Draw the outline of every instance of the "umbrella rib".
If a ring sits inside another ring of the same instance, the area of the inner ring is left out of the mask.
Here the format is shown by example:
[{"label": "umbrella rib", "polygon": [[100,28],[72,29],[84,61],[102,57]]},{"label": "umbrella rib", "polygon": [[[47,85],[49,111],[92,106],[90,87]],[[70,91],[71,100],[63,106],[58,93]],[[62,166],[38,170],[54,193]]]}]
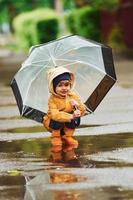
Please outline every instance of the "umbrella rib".
[{"label": "umbrella rib", "polygon": [[47,49],[47,50],[52,61],[55,67],[56,66],[57,66],[55,62],[54,58],[51,53],[49,49]]},{"label": "umbrella rib", "polygon": [[[33,62],[31,63],[33,64],[40,63],[41,62],[48,61],[49,62],[51,58],[53,62],[55,65],[55,63],[51,54],[48,48],[44,49],[46,50],[46,52],[45,56],[47,56],[47,59],[46,60],[42,59],[44,60],[40,60],[36,62],[37,61]],[[41,48],[43,47],[39,47],[38,50],[42,52],[44,56],[44,52],[43,51],[45,50]],[[50,58],[49,59],[49,57],[50,57]]]},{"label": "umbrella rib", "polygon": [[46,61],[48,62],[50,59],[46,60],[41,60],[33,62],[30,63],[32,64],[40,63]]},{"label": "umbrella rib", "polygon": [[60,58],[61,56],[66,54],[73,50],[76,50],[76,48],[71,49],[73,48],[70,49],[67,51],[59,55]]},{"label": "umbrella rib", "polygon": [[[79,63],[88,65],[88,63],[86,62],[80,61],[78,60],[70,60],[73,61],[75,62],[65,65],[61,65],[64,66],[71,65],[72,64]],[[105,74],[106,74],[106,73],[92,64],[88,66],[92,67],[90,68],[94,68]],[[69,61],[71,61],[67,59],[61,59],[59,60]]]},{"label": "umbrella rib", "polygon": [[32,64],[28,64],[25,66],[21,66],[23,67],[19,70],[24,69],[31,67],[42,67],[42,65],[41,64],[37,65],[39,64],[35,65],[35,63],[30,63]]},{"label": "umbrella rib", "polygon": [[[72,48],[71,46],[71,49],[67,50],[66,52],[59,55],[59,57],[68,53],[71,51],[79,49],[80,48],[89,47],[91,46],[82,46],[78,48],[76,47]],[[86,57],[87,57],[87,56],[86,55]]]},{"label": "umbrella rib", "polygon": [[56,47],[55,45],[54,52],[56,56],[56,53],[58,50],[62,45],[62,43],[57,42]]},{"label": "umbrella rib", "polygon": [[[101,70],[102,69],[95,67],[97,66],[92,65],[92,66],[89,65],[91,68],[95,68],[96,69],[102,73],[108,76],[114,80],[117,81],[115,79],[105,72]],[[80,61],[74,60],[76,61],[72,60],[75,62],[67,64],[61,66],[65,67],[73,64],[80,63],[87,64],[88,65],[88,63]],[[69,61],[71,60],[65,59],[61,59],[59,60]]]},{"label": "umbrella rib", "polygon": [[79,63],[76,61],[68,64],[62,65],[60,66],[64,67],[74,64]]},{"label": "umbrella rib", "polygon": [[[24,70],[30,67],[42,67],[42,65],[34,65],[35,63],[33,65],[31,64],[27,64],[25,67],[23,63],[22,68],[20,68],[20,71]],[[48,60],[47,63],[45,66],[47,67],[49,62]]]},{"label": "umbrella rib", "polygon": [[[92,67],[90,68],[94,68],[103,73],[106,74],[104,71],[92,64],[88,66]],[[87,64],[88,65],[86,62],[79,61],[79,63]]]},{"label": "umbrella rib", "polygon": [[[30,65],[23,66],[22,64],[22,67],[18,70],[21,71],[26,70],[30,67],[32,66]],[[33,65],[32,67],[37,67]],[[39,65],[39,67],[40,67],[40,66]]]},{"label": "umbrella rib", "polygon": [[[44,56],[44,50],[42,47],[43,46],[39,47],[39,51],[41,51]],[[49,52],[48,48],[45,48],[46,51],[47,49],[47,53],[49,53]],[[49,56],[50,55],[46,54],[45,55],[49,58]]]},{"label": "umbrella rib", "polygon": [[70,47],[72,48],[63,53],[59,55],[59,57],[68,53],[72,51],[77,49],[78,48],[74,48]]}]

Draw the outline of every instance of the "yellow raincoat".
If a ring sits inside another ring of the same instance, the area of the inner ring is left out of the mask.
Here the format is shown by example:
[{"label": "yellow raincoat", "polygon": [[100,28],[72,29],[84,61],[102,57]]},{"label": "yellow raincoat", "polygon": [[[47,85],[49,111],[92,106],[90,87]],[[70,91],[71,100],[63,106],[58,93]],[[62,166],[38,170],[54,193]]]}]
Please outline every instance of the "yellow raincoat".
[{"label": "yellow raincoat", "polygon": [[77,107],[80,111],[81,112],[81,116],[83,116],[85,112],[85,106],[80,99],[75,93],[70,91],[68,95],[65,97],[60,96],[55,93],[53,87],[53,79],[59,75],[66,72],[69,72],[70,74],[71,89],[73,88],[74,84],[74,77],[73,73],[62,67],[58,67],[58,68],[53,69],[48,72],[48,76],[49,90],[51,94],[48,101],[48,111],[46,116],[44,116],[44,120],[43,123],[45,127],[46,128],[51,132],[49,125],[51,119],[56,121],[59,122],[71,122],[72,116],[74,109],[71,103],[71,100],[75,100],[77,103]]}]

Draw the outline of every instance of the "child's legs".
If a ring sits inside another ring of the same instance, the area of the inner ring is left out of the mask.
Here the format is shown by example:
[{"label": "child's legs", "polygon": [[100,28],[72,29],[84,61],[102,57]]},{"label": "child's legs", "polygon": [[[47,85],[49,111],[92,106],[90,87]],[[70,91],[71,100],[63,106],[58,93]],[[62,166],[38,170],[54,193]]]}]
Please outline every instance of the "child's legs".
[{"label": "child's legs", "polygon": [[66,144],[68,145],[72,145],[77,148],[78,144],[78,141],[76,140],[72,137],[74,133],[75,129],[71,129],[71,128],[64,127],[64,133],[65,133],[63,137],[62,137]]},{"label": "child's legs", "polygon": [[66,136],[72,136],[74,134],[75,130],[75,129],[64,127],[64,129],[63,129]]},{"label": "child's legs", "polygon": [[56,130],[52,129],[51,134],[51,144],[55,146],[58,145],[62,145],[61,135],[60,134],[60,130]]},{"label": "child's legs", "polygon": [[43,122],[44,127],[50,132],[51,132],[51,144],[55,146],[58,145],[62,145],[61,135],[60,134],[62,126],[63,126],[62,123],[55,121],[51,119],[47,116],[45,116]]},{"label": "child's legs", "polygon": [[58,145],[62,145],[61,135],[60,131],[61,133],[61,128],[63,127],[63,123],[55,121],[51,119],[49,123],[49,127],[50,127],[52,133],[51,136],[51,144],[55,146]]}]

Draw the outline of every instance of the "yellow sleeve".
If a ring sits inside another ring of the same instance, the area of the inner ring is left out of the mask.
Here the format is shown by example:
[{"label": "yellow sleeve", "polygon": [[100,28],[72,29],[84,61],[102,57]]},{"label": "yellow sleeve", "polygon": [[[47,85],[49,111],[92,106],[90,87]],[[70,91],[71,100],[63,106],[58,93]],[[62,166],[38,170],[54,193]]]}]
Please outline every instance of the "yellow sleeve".
[{"label": "yellow sleeve", "polygon": [[48,115],[49,113],[50,118],[56,121],[63,122],[70,122],[72,118],[72,114],[66,113],[68,112],[60,111],[59,111],[57,107],[55,102],[54,102],[53,98],[49,98],[48,104],[49,108]]}]

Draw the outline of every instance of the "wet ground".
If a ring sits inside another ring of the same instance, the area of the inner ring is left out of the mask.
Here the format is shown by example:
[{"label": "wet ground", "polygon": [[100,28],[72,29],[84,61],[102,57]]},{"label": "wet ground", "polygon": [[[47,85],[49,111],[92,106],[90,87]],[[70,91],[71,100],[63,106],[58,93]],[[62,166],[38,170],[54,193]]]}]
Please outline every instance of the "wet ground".
[{"label": "wet ground", "polygon": [[83,118],[81,127],[75,132],[75,136],[79,142],[79,146],[75,149],[71,146],[64,147],[60,150],[51,148],[50,143],[50,136],[41,125],[33,121],[19,117],[18,109],[16,103],[9,85],[11,78],[19,67],[20,63],[24,60],[25,56],[19,55],[15,55],[10,52],[2,52],[0,62],[0,200],[59,200],[88,200],[99,200],[116,199],[129,200],[133,199],[133,60],[122,57],[115,59],[115,65],[118,79],[117,83],[108,94],[94,114],[88,116]]},{"label": "wet ground", "polygon": [[132,134],[114,134],[116,135],[88,136],[77,136],[79,143],[79,147],[76,149],[70,146],[65,147],[59,151],[55,151],[58,149],[51,149],[49,142],[49,138],[9,141],[4,141],[0,142],[0,155],[1,159],[0,166],[0,199],[38,199],[36,200],[47,199],[68,199],[74,200],[83,199],[83,200],[90,199],[132,199],[133,195],[132,187],[133,189],[133,157],[132,159],[133,151],[133,139]]}]

